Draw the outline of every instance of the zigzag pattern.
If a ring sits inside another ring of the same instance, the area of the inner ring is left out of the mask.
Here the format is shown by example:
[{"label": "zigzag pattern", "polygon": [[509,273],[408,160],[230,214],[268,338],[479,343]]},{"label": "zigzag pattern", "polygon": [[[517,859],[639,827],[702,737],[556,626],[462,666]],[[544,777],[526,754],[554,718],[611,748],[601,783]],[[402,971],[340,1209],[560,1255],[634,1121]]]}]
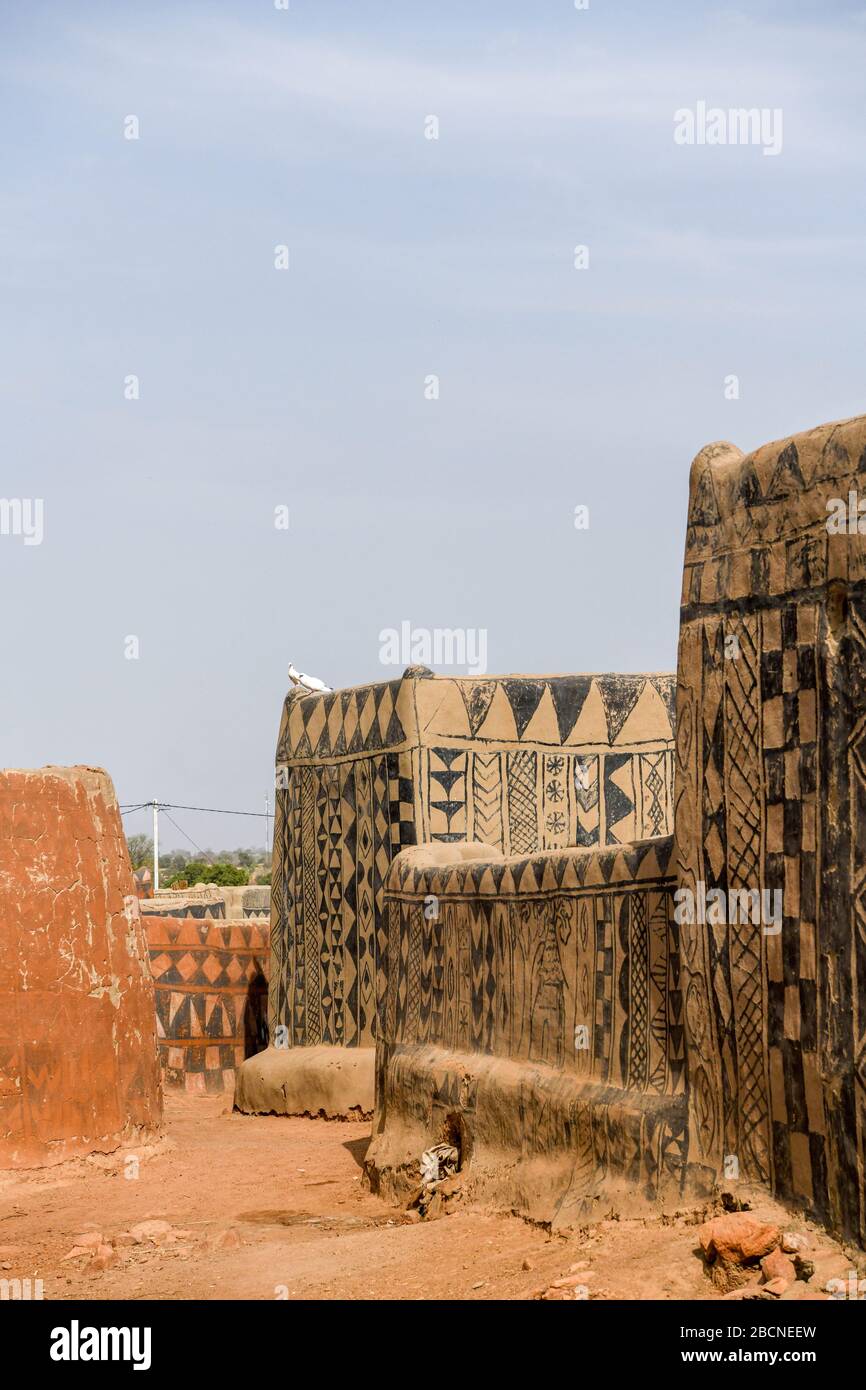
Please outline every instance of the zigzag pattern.
[{"label": "zigzag pattern", "polygon": [[[630,743],[626,725],[639,706],[642,712],[638,742],[662,742],[671,740],[674,702],[673,676],[601,674],[592,676],[524,677],[490,677],[479,680],[461,677],[404,678],[425,708],[421,723],[422,740],[435,743],[441,735],[483,745],[484,741],[538,743],[551,746]],[[409,736],[396,709],[404,679],[400,680],[335,692],[303,694],[295,687],[286,696],[276,761],[283,764],[401,749]]]},{"label": "zigzag pattern", "polygon": [[531,857],[515,856],[497,861],[457,861],[446,866],[431,868],[416,868],[414,854],[405,854],[394,861],[388,876],[386,890],[389,896],[414,896],[426,894],[473,895],[500,898],[544,894],[554,891],[589,890],[606,886],[627,888],[633,885],[648,883],[675,883],[672,861],[673,836],[639,842],[614,850],[588,851],[574,848],[558,851],[547,851]]},{"label": "zigzag pattern", "polygon": [[477,753],[473,761],[473,838],[495,847],[500,847],[504,844],[502,810],[502,775],[501,756],[497,753],[486,756]]},{"label": "zigzag pattern", "polygon": [[396,711],[396,703],[401,681],[396,681],[349,690],[301,695],[296,687],[287,696],[277,761],[308,760],[394,748],[403,742],[406,735]]}]

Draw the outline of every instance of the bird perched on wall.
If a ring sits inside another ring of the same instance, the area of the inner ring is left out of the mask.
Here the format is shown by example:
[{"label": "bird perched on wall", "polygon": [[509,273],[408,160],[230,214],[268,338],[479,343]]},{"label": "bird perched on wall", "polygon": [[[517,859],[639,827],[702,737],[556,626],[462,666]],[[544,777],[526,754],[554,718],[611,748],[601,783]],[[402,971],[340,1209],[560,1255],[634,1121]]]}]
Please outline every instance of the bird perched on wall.
[{"label": "bird perched on wall", "polygon": [[310,692],[328,692],[333,689],[317,678],[298,671],[291,663],[288,669],[288,675],[294,686],[299,686]]}]

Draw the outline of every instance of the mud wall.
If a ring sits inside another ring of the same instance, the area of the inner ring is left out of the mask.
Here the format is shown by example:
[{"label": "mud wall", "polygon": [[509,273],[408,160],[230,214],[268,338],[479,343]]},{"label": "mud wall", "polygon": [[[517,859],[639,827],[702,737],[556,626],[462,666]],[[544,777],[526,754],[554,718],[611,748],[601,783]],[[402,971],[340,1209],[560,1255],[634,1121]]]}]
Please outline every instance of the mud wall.
[{"label": "mud wall", "polygon": [[686,1154],[685,1062],[677,928],[673,915],[672,840],[668,837],[609,852],[570,850],[498,861],[436,864],[424,847],[403,852],[393,863],[386,888],[389,929],[380,1038],[377,1044],[377,1106],[370,1163],[377,1185],[396,1190],[413,1182],[422,1150],[459,1131],[472,1183],[527,1212],[565,1225],[592,1215],[605,1189],[652,1199],[681,1190]]},{"label": "mud wall", "polygon": [[165,1085],[192,1093],[233,1092],[236,1068],[267,1045],[267,984],[269,932],[267,923],[254,918],[223,922],[148,916],[145,920],[151,966],[155,984],[160,1065]]},{"label": "mud wall", "polygon": [[225,919],[229,915],[226,910],[225,889],[213,886],[188,890],[160,890],[159,894],[152,894],[140,904],[143,917],[149,918],[153,916],[163,918],[172,917],[181,919],[189,917],[205,920]]},{"label": "mud wall", "polygon": [[[682,888],[778,890],[782,923],[729,922],[683,925],[683,958],[690,1060],[692,1159],[713,1174],[732,1159],[742,1175],[793,1199],[838,1233],[866,1241],[866,898],[866,538],[859,531],[857,505],[866,477],[866,420],[859,418],[798,435],[743,456],[733,445],[717,444],[702,451],[692,464],[678,668],[676,830],[678,876]],[[845,503],[846,525],[840,530],[833,498]],[[854,495],[853,529],[847,521]]]},{"label": "mud wall", "polygon": [[[586,865],[580,889],[563,893],[554,855],[513,865],[417,864],[401,854],[388,880],[389,924],[377,1065],[377,1132],[371,1159],[371,1177],[387,1185],[418,1171],[417,1144],[481,1132],[481,1150],[501,1153],[499,1168],[488,1162],[488,1190],[524,1210],[590,1212],[586,1192],[616,1197],[617,1177],[628,1172],[632,1190],[652,1193],[675,1167],[689,1192],[711,1192],[722,1181],[764,1185],[842,1236],[866,1242],[866,494],[866,418],[813,429],[744,456],[730,444],[708,445],[692,463],[677,675],[674,855],[655,891],[663,897],[676,885],[676,918],[667,938],[667,975],[662,979],[661,938],[639,943],[661,910],[637,891],[643,870],[635,846],[617,851],[614,886],[600,852],[565,859]],[[574,1174],[561,1161],[554,1186],[512,1180],[528,1161],[527,1144],[536,1152],[574,1151]],[[579,902],[593,883],[595,936],[581,922]],[[568,1036],[571,1026],[591,1028],[588,1052],[578,1057]],[[687,1101],[688,1121],[660,1104],[663,1096]],[[651,1145],[644,1126],[649,1094],[656,1098]]]},{"label": "mud wall", "polygon": [[271,890],[267,885],[220,886],[212,885],[185,889],[162,889],[142,903],[142,912],[146,915],[224,919],[234,921],[252,917],[260,918],[269,916]]},{"label": "mud wall", "polygon": [[156,1047],[154,997],[144,934],[114,790],[106,772],[86,767],[47,767],[36,771],[0,771],[0,1167],[36,1166],[98,1151],[107,1152],[159,1132],[162,1102]]},{"label": "mud wall", "polygon": [[506,853],[532,854],[547,849],[600,846],[671,833],[673,748],[672,737],[673,677],[663,675],[443,678],[426,673],[383,684],[324,694],[290,693],[285,705],[278,744],[272,900],[271,1029],[285,1027],[288,1045],[371,1045],[375,1036],[377,1002],[386,987],[382,966],[388,946],[383,887],[392,858],[404,847],[423,841],[447,845],[478,839]]}]

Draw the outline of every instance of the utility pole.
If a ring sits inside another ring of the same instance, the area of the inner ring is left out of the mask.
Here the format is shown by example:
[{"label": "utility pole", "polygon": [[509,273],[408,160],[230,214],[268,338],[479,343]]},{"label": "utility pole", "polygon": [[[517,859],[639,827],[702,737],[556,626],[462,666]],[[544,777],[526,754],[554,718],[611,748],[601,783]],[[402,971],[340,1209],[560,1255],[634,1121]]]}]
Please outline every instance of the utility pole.
[{"label": "utility pole", "polygon": [[152,803],[153,815],[153,890],[156,894],[159,890],[159,830],[158,813],[159,803],[155,799]]},{"label": "utility pole", "polygon": [[265,797],[265,817],[266,823],[265,848],[267,854],[269,851],[269,841],[270,837],[269,832],[269,796],[266,792]]}]

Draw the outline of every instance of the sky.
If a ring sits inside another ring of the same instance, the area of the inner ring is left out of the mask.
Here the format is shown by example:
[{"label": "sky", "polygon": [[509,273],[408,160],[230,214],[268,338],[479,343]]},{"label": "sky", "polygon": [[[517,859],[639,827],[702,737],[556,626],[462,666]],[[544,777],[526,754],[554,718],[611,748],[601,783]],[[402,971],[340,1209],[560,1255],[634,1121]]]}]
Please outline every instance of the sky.
[{"label": "sky", "polygon": [[[289,662],[337,687],[398,676],[381,658],[385,629],[484,631],[489,673],[674,670],[689,461],[710,440],[728,439],[745,449],[863,409],[866,9],[843,0],[738,5],[556,0],[337,2],[325,0],[117,3],[0,3],[0,499],[42,502],[41,544],[0,533],[0,617],[4,630],[0,763],[15,767],[81,763],[107,767],[124,805],[151,799],[249,812],[264,810]],[[778,154],[757,143],[677,143],[675,114],[699,106],[781,112]],[[177,811],[161,832],[166,848],[264,844],[264,821]],[[142,811],[128,818],[129,832],[148,828]]]}]

